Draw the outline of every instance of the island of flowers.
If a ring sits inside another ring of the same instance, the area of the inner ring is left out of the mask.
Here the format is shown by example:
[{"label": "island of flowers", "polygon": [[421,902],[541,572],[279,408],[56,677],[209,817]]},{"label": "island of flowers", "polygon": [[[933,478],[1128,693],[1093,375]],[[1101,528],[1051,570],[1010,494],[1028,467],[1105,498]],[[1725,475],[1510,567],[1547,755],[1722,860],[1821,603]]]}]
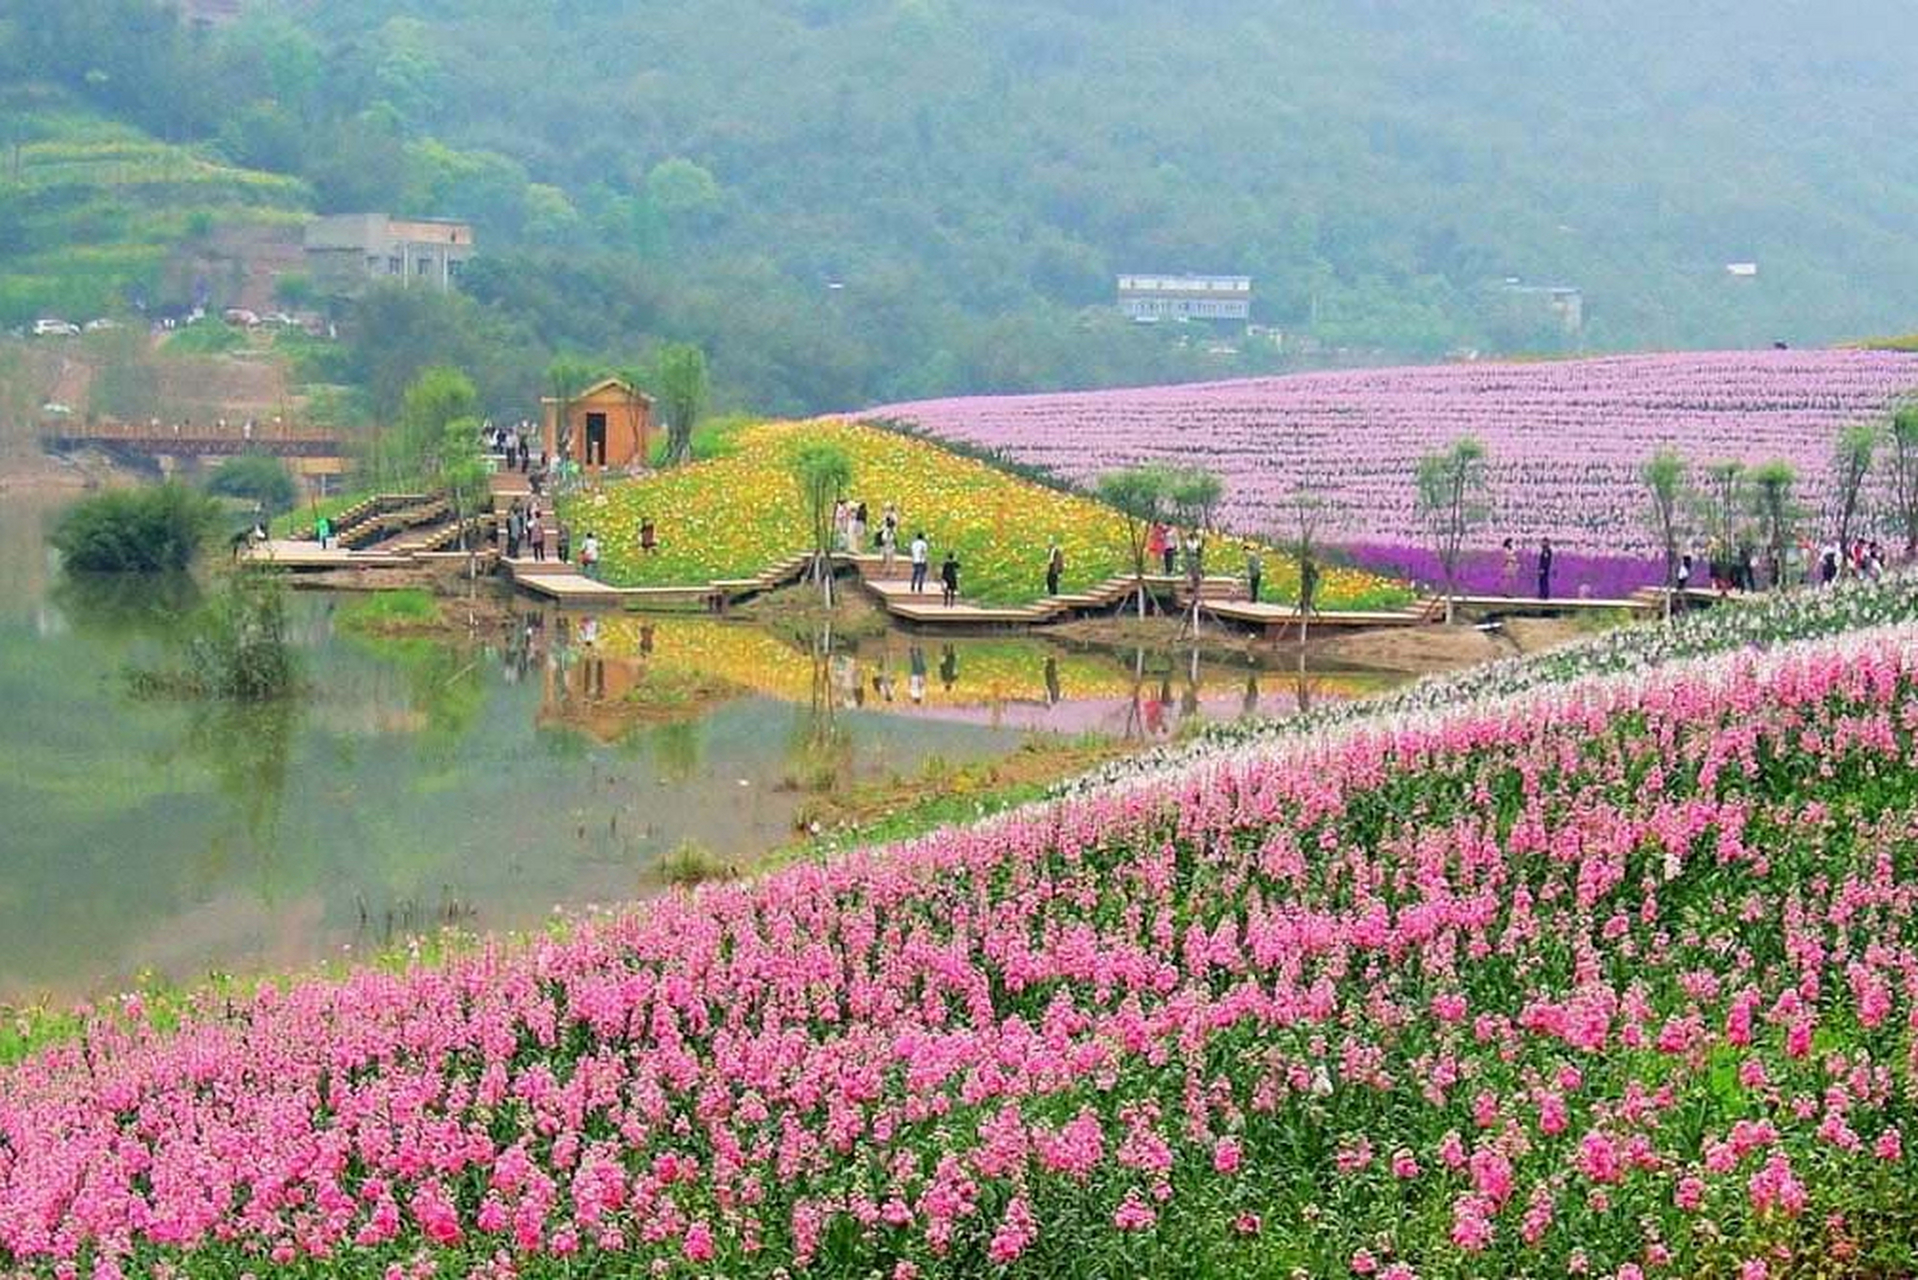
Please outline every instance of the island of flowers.
[{"label": "island of flowers", "polygon": [[[806,440],[840,444],[854,464],[850,501],[865,502],[875,528],[886,503],[895,503],[903,523],[902,540],[923,529],[938,561],[951,549],[961,560],[964,597],[986,604],[1024,603],[1044,594],[1044,560],[1049,540],[1057,537],[1066,557],[1062,588],[1072,592],[1131,571],[1123,521],[1113,510],[1089,498],[1047,487],[923,440],[852,423],[825,421],[750,424],[729,440],[723,456],[616,484],[561,505],[577,541],[589,528],[600,536],[607,579],[621,585],[696,585],[719,579],[750,577],[810,545],[808,520],[792,478],[790,456]],[[1369,609],[1401,606],[1412,598],[1403,584],[1354,568],[1327,569],[1318,590],[1321,608]],[[1295,599],[1299,576],[1292,560],[1267,551],[1266,598]],[[647,518],[656,524],[658,551],[641,553],[638,530]],[[1230,550],[1214,568],[1235,574],[1243,559]]]},{"label": "island of flowers", "polygon": [[669,901],[524,949],[214,1001],[162,1034],[133,1005],[0,1075],[0,1267],[37,1275],[742,1276],[1656,1276],[1908,1274],[1918,1197],[1907,1160],[1918,1058],[1918,627],[1897,626],[1336,725],[1206,753],[977,827]]},{"label": "island of flowers", "polygon": [[[1470,434],[1488,446],[1493,487],[1492,545],[1510,535],[1527,549],[1548,536],[1563,550],[1654,559],[1638,469],[1654,451],[1669,446],[1695,462],[1788,460],[1801,476],[1801,500],[1817,511],[1832,442],[1842,426],[1883,419],[1894,401],[1918,387],[1918,355],[1885,351],[1833,350],[1661,354],[1525,364],[1466,364],[1357,371],[1126,390],[927,401],[869,409],[864,417],[910,424],[934,436],[989,449],[1077,480],[1146,460],[1206,465],[1228,477],[1225,518],[1237,528],[1283,528],[1285,502],[1300,484],[1323,496],[1338,541],[1368,545],[1367,566],[1396,565],[1426,543],[1413,507],[1415,459]],[[1621,571],[1593,572],[1594,583]]]}]

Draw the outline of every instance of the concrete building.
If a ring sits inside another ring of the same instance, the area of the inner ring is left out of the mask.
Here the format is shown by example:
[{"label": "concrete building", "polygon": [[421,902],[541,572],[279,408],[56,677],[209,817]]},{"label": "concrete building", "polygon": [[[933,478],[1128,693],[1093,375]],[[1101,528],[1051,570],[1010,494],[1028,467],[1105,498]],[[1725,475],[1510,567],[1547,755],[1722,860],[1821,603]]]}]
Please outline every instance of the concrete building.
[{"label": "concrete building", "polygon": [[1508,279],[1502,288],[1506,305],[1513,318],[1524,322],[1554,324],[1566,337],[1576,337],[1583,330],[1583,297],[1580,288],[1569,286],[1528,285],[1514,279]]},{"label": "concrete building", "polygon": [[1153,323],[1165,320],[1214,320],[1248,322],[1252,297],[1251,277],[1178,274],[1130,274],[1118,276],[1117,293],[1119,310],[1137,323]]},{"label": "concrete building", "polygon": [[542,446],[550,459],[565,458],[592,469],[621,468],[645,464],[651,455],[653,399],[618,378],[606,378],[566,401],[563,425],[558,401],[551,397],[543,398]]},{"label": "concrete building", "polygon": [[441,219],[397,219],[383,213],[327,215],[307,224],[304,236],[305,261],[316,287],[323,296],[352,296],[379,282],[390,281],[407,288],[451,289],[458,281],[473,252],[473,231],[468,223]]}]

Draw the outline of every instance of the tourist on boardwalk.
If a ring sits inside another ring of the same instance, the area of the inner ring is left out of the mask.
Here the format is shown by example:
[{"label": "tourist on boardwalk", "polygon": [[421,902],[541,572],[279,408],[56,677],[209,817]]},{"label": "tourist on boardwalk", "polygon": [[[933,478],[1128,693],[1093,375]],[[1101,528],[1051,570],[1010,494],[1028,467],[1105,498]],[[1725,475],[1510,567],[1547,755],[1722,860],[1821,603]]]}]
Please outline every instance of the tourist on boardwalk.
[{"label": "tourist on boardwalk", "polygon": [[863,554],[868,524],[868,505],[862,501],[857,504],[851,515],[849,529],[849,550],[854,555]]},{"label": "tourist on boardwalk", "polygon": [[1146,549],[1148,561],[1162,561],[1164,573],[1171,573],[1173,568],[1170,541],[1166,528],[1162,523],[1154,522],[1147,535]]},{"label": "tourist on boardwalk", "polygon": [[1203,551],[1203,543],[1198,530],[1188,530],[1183,543],[1184,568],[1188,586],[1196,593],[1202,581]]},{"label": "tourist on boardwalk", "polygon": [[1501,593],[1506,598],[1514,598],[1519,577],[1519,558],[1515,548],[1514,539],[1508,536],[1502,540],[1503,558],[1500,577]]},{"label": "tourist on boardwalk", "polygon": [[1262,556],[1256,544],[1249,542],[1244,544],[1245,560],[1245,572],[1247,584],[1248,600],[1254,604],[1259,604],[1263,571]]},{"label": "tourist on boardwalk", "polygon": [[655,521],[649,516],[643,518],[639,530],[639,546],[643,553],[649,554],[657,554],[659,549]]},{"label": "tourist on boardwalk", "polygon": [[571,540],[570,528],[564,521],[557,523],[557,549],[558,559],[564,563],[570,562]]},{"label": "tourist on boardwalk", "polygon": [[537,507],[534,507],[527,523],[526,533],[531,545],[533,559],[537,562],[545,562],[545,531],[540,519]]},{"label": "tourist on boardwalk", "polygon": [[835,501],[833,520],[834,550],[842,552],[848,550],[850,539],[851,510],[848,503],[842,498]]},{"label": "tourist on boardwalk", "polygon": [[582,571],[586,577],[597,580],[597,569],[600,553],[600,546],[595,532],[589,530],[581,544],[580,553]]},{"label": "tourist on boardwalk", "polygon": [[900,524],[896,504],[887,501],[883,510],[881,525],[883,529],[891,534],[892,540],[896,545]]},{"label": "tourist on boardwalk", "polygon": [[941,569],[942,593],[942,602],[947,607],[953,606],[958,596],[960,565],[954,553],[949,549]]},{"label": "tourist on boardwalk", "polygon": [[331,523],[324,514],[317,518],[315,532],[321,550],[329,550],[331,545],[332,531]]},{"label": "tourist on boardwalk", "polygon": [[896,551],[897,530],[894,523],[882,523],[877,534],[882,562],[882,577],[890,578],[893,573]]},{"label": "tourist on boardwalk", "polygon": [[911,591],[915,593],[923,592],[925,586],[929,560],[929,544],[924,533],[920,531],[915,534],[909,549],[909,556],[911,568]]},{"label": "tourist on boardwalk", "polygon": [[1551,583],[1552,565],[1554,553],[1549,538],[1542,538],[1538,555],[1538,599],[1548,601],[1551,597]]},{"label": "tourist on boardwalk", "polygon": [[1047,595],[1058,595],[1060,587],[1060,582],[1064,567],[1064,556],[1062,548],[1055,536],[1050,542],[1047,558],[1045,579]]}]

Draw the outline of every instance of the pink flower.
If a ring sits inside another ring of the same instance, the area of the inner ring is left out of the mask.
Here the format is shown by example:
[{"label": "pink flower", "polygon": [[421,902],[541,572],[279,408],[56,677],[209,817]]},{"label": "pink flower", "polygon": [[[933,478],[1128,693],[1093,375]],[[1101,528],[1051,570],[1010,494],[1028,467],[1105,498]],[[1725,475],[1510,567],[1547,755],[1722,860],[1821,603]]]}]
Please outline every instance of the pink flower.
[{"label": "pink flower", "polygon": [[1881,1132],[1874,1145],[1874,1151],[1877,1157],[1884,1161],[1895,1162],[1902,1158],[1902,1143],[1900,1131],[1896,1128],[1888,1128]]},{"label": "pink flower", "polygon": [[1156,1212],[1134,1190],[1127,1193],[1126,1198],[1115,1212],[1113,1218],[1114,1225],[1121,1231],[1146,1230],[1156,1222]]},{"label": "pink flower", "polygon": [[704,1219],[694,1221],[687,1230],[682,1243],[683,1252],[690,1261],[700,1263],[711,1261],[716,1253],[714,1238],[710,1227]]},{"label": "pink flower", "polygon": [[1372,1253],[1364,1248],[1360,1248],[1352,1254],[1350,1261],[1350,1270],[1356,1275],[1369,1276],[1375,1273],[1379,1268],[1379,1263]]},{"label": "pink flower", "polygon": [[1213,1153],[1213,1167],[1219,1174],[1231,1176],[1240,1169],[1242,1158],[1242,1149],[1240,1144],[1235,1138],[1223,1137],[1216,1143]]},{"label": "pink flower", "polygon": [[1413,1153],[1408,1148],[1400,1148],[1393,1153],[1391,1169],[1394,1176],[1401,1179],[1411,1179],[1419,1176],[1420,1167]]},{"label": "pink flower", "polygon": [[1262,1220],[1258,1214],[1248,1211],[1243,1211],[1237,1215],[1234,1221],[1234,1228],[1240,1235],[1251,1236],[1258,1235],[1262,1228]]}]

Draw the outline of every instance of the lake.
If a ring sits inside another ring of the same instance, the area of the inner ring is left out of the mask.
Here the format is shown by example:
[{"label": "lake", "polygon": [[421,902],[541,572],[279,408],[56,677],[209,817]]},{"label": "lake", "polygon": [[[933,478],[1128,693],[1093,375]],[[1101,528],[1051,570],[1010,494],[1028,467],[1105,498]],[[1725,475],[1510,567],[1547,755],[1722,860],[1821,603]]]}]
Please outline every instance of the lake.
[{"label": "lake", "polygon": [[[946,640],[895,633],[835,644],[702,617],[568,616],[528,605],[474,644],[362,638],[337,625],[353,596],[293,592],[289,607],[306,693],[281,705],[232,707],[133,697],[124,672],[164,661],[193,583],[67,582],[41,536],[49,510],[9,498],[0,536],[0,813],[0,1002],[96,995],[147,971],[180,981],[217,969],[244,974],[370,951],[448,923],[483,929],[533,928],[557,911],[656,892],[648,864],[686,841],[731,858],[789,842],[812,788],[902,777],[1007,753],[1034,732],[1163,740],[1188,720],[1290,712],[1297,697],[1293,677],[1238,664],[1193,664],[1185,656],[1064,647],[1039,639]],[[1315,680],[1315,697],[1355,696],[1366,680]]]}]

